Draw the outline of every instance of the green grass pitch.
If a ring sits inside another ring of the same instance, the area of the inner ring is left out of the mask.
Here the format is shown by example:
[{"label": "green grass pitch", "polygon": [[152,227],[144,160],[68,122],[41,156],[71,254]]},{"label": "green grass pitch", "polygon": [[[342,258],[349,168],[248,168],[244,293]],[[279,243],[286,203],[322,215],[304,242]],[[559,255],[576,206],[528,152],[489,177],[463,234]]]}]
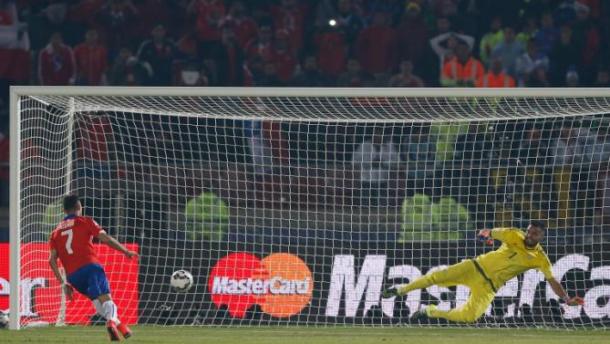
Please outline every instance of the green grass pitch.
[{"label": "green grass pitch", "polygon": [[[396,343],[407,344],[428,343],[432,344],[451,343],[461,344],[540,343],[585,343],[589,344],[602,343],[610,343],[610,332],[595,330],[572,330],[495,329],[423,328],[395,327],[391,328],[353,327],[314,327],[310,328],[296,327],[256,327],[242,328],[133,326],[134,336],[125,343],[207,343],[220,344],[227,343],[250,344],[297,344],[301,343],[316,344],[361,344],[378,343],[387,344]],[[19,331],[0,331],[0,343],[83,343],[88,344],[109,342],[104,327],[72,327],[27,329]]]}]

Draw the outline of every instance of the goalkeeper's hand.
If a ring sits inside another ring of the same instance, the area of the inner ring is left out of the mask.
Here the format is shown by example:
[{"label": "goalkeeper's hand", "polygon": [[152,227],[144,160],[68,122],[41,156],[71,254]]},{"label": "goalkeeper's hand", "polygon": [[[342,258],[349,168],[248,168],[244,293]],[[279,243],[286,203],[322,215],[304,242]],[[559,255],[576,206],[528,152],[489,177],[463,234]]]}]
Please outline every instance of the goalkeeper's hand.
[{"label": "goalkeeper's hand", "polygon": [[398,293],[398,289],[394,286],[383,290],[382,293],[382,298],[389,298],[397,296],[402,296]]},{"label": "goalkeeper's hand", "polygon": [[583,305],[584,304],[584,300],[580,297],[578,296],[576,296],[571,298],[567,300],[566,299],[566,304],[570,305],[571,306]]},{"label": "goalkeeper's hand", "polygon": [[491,238],[491,230],[487,229],[483,229],[478,232],[478,239],[486,244],[486,245],[491,246],[492,246],[494,242],[493,238]]}]

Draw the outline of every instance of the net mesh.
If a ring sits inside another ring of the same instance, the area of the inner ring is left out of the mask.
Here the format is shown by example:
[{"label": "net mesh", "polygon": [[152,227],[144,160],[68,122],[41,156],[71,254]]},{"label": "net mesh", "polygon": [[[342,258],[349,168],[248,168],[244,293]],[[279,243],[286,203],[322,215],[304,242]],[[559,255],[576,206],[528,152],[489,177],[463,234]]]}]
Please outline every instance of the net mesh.
[{"label": "net mesh", "polygon": [[[62,307],[61,291],[48,267],[48,235],[61,219],[61,196],[74,192],[83,198],[84,214],[93,218],[113,236],[141,254],[138,262],[129,261],[116,251],[98,247],[121,318],[130,323],[254,325],[273,324],[402,324],[444,326],[450,322],[412,317],[422,305],[435,304],[444,310],[463,305],[470,294],[467,287],[432,286],[402,298],[381,298],[382,288],[405,283],[434,270],[494,249],[476,240],[476,229],[499,227],[525,228],[530,219],[544,220],[549,228],[543,245],[552,262],[554,274],[570,294],[584,296],[585,306],[569,307],[562,304],[536,269],[511,279],[498,293],[476,326],[606,326],[610,315],[609,210],[608,202],[610,142],[608,132],[610,97],[431,97],[117,96],[66,96],[40,95],[20,97],[20,200],[22,325],[43,322],[94,323],[101,320],[85,296]],[[195,283],[187,292],[176,292],[170,285],[171,272],[182,269],[191,272]]]}]

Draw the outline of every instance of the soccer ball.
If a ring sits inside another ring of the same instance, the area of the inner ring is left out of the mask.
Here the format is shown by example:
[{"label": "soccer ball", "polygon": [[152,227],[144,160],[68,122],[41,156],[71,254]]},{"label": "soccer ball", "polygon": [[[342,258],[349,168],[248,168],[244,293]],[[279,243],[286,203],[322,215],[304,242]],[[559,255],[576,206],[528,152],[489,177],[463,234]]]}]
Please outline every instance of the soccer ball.
[{"label": "soccer ball", "polygon": [[8,314],[4,313],[5,312],[0,311],[0,329],[7,328],[9,324],[9,319]]},{"label": "soccer ball", "polygon": [[183,293],[188,291],[194,285],[193,277],[188,271],[184,270],[177,270],[172,274],[170,283],[173,289],[177,292],[181,292]]}]

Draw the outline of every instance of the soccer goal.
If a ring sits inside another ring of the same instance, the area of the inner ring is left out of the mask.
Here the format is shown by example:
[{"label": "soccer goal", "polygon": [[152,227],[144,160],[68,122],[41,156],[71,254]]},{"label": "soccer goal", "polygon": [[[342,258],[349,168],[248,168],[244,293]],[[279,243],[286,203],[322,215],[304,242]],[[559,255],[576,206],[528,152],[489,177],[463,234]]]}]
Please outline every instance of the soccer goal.
[{"label": "soccer goal", "polygon": [[114,237],[141,255],[138,261],[129,260],[101,245],[94,243],[107,274],[120,317],[129,323],[168,325],[370,325],[453,326],[438,320],[412,317],[422,306],[434,304],[441,310],[462,306],[470,293],[467,287],[434,286],[412,292],[403,298],[382,298],[381,291],[389,286],[406,283],[429,272],[496,249],[476,240],[477,229],[500,227],[526,228],[529,220],[543,220],[549,228],[542,244],[551,261],[554,274],[570,295],[582,295],[585,305],[563,305],[539,272],[531,269],[498,289],[495,299],[474,327],[607,327],[610,315],[610,89],[393,89],[12,87],[11,92],[11,159],[10,248],[0,243],[0,310],[10,308],[10,328],[50,324],[94,324],[100,321],[90,303],[82,295],[68,303],[48,266],[48,235],[62,217],[61,196],[71,193],[81,196],[85,215],[92,217]]}]

